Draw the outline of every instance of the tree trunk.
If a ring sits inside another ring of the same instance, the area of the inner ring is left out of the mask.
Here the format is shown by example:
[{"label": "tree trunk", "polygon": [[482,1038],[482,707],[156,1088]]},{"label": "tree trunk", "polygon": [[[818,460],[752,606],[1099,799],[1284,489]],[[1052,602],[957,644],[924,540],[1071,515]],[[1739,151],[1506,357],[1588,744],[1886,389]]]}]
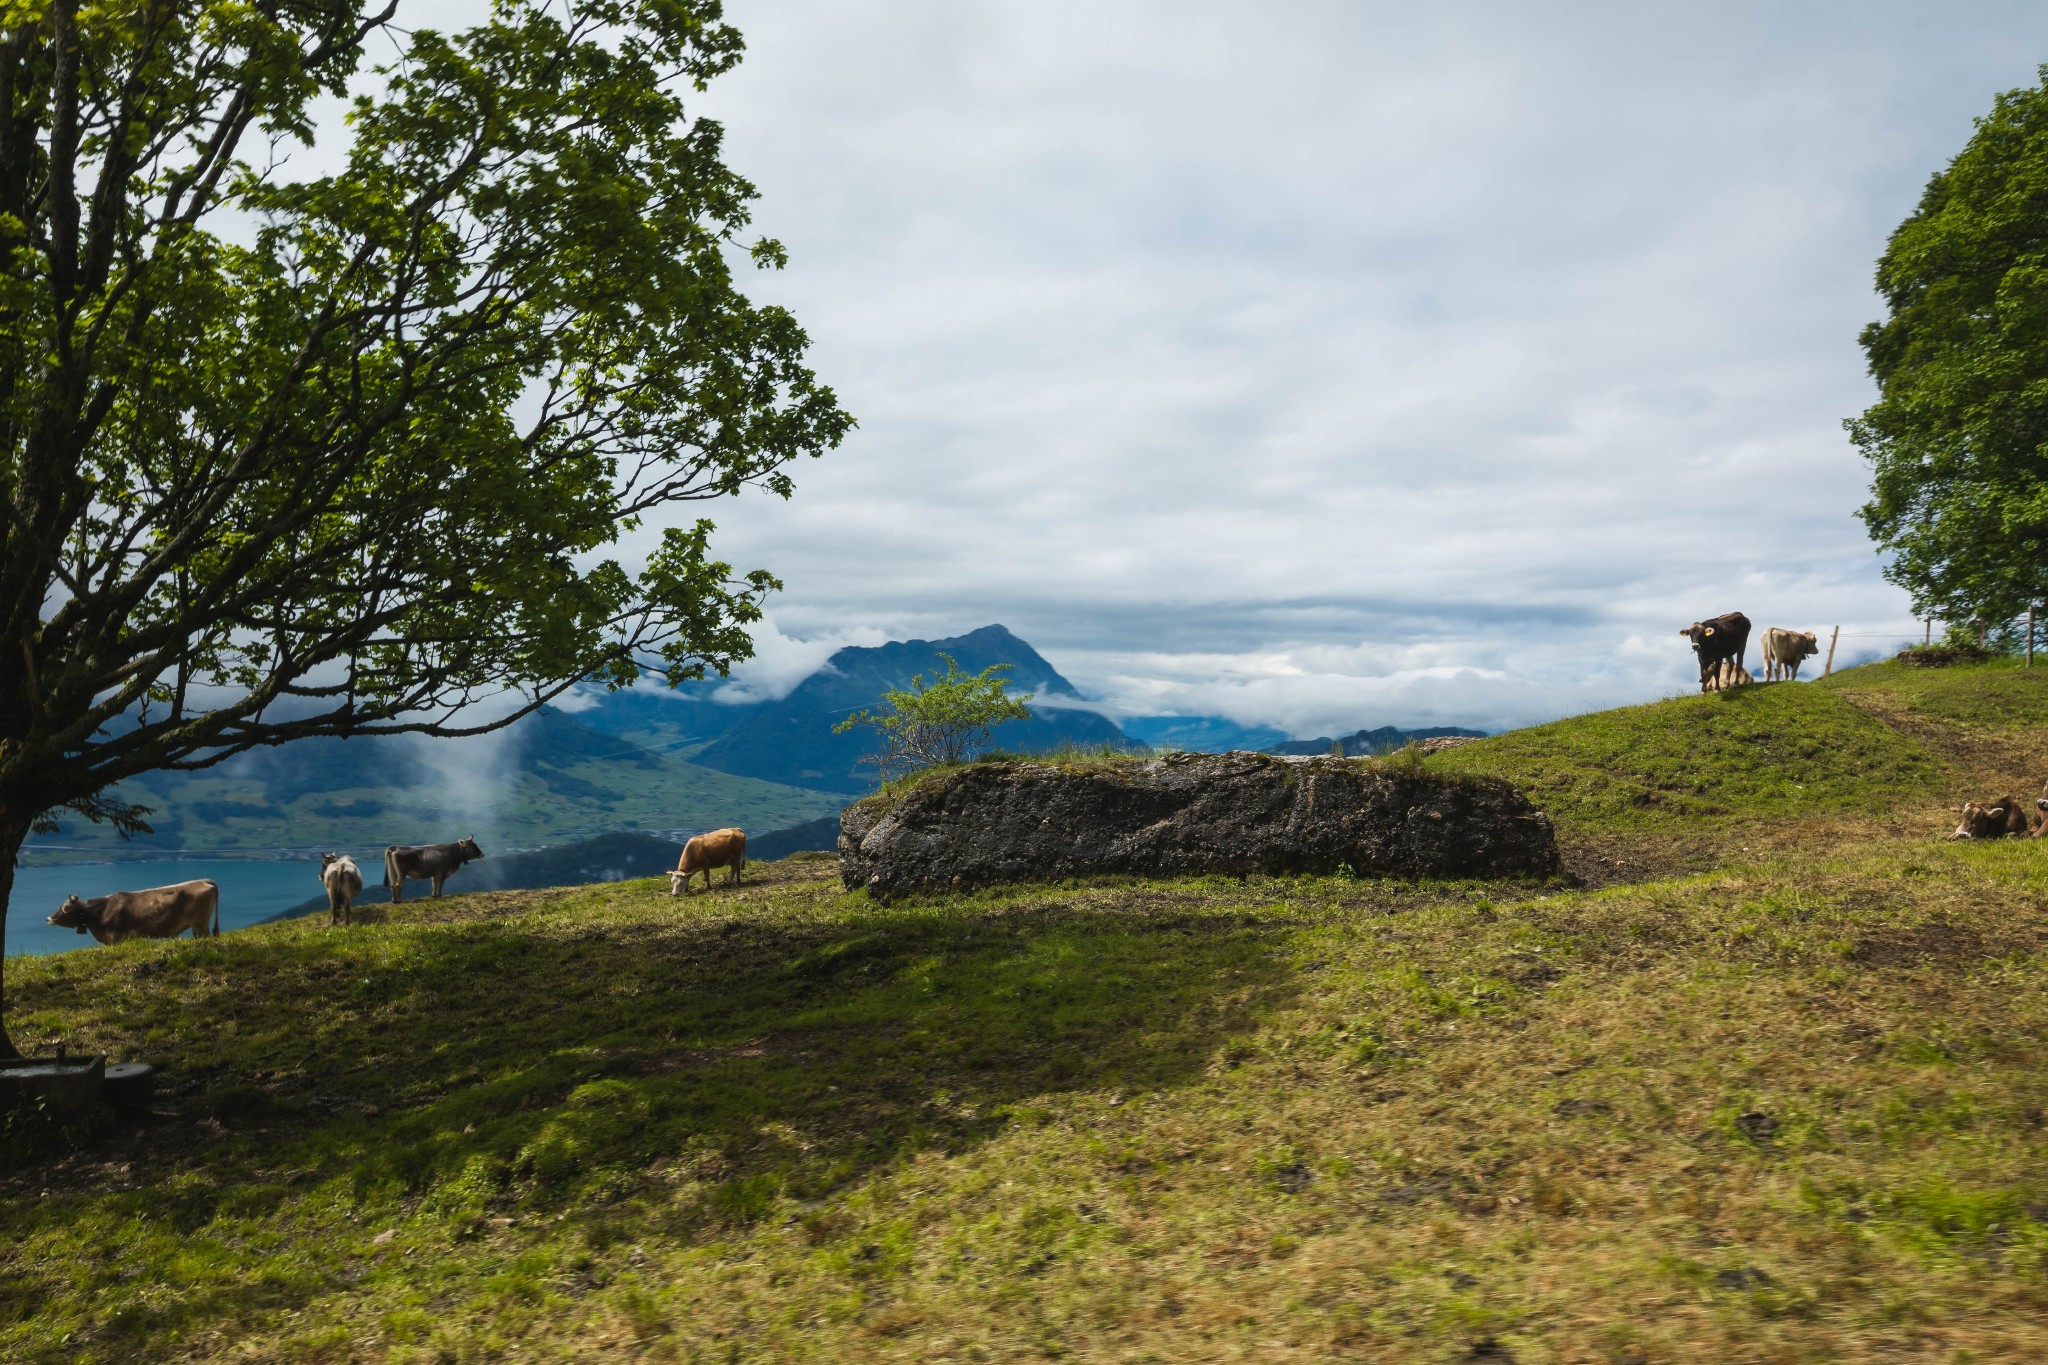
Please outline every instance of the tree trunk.
[{"label": "tree trunk", "polygon": [[28,833],[27,821],[0,813],[0,1060],[16,1059],[21,1055],[10,1040],[5,1027],[5,1002],[6,920],[11,899],[19,853]]}]

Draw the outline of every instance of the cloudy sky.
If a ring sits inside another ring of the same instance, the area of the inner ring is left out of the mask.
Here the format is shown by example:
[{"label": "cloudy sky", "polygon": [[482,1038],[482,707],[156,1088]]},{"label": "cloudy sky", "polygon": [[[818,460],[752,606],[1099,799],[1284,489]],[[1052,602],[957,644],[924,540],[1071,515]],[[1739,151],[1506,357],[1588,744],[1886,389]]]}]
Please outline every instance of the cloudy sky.
[{"label": "cloudy sky", "polygon": [[2014,4],[1599,5],[848,0],[727,0],[750,54],[699,106],[727,124],[730,162],[763,190],[756,223],[788,246],[793,264],[752,291],[791,306],[814,337],[816,367],[862,424],[845,448],[802,470],[792,503],[754,496],[717,509],[724,557],[784,577],[751,682],[787,686],[837,645],[1009,625],[1113,712],[1217,714],[1315,735],[1389,723],[1506,726],[1688,690],[1697,674],[1678,627],[1735,608],[1762,625],[1845,630],[1845,657],[1897,643],[1912,619],[1855,518],[1866,474],[1839,425],[1872,397],[1855,336],[1877,313],[1871,270],[1885,239],[1999,90],[2032,83],[2048,51],[2048,7]]}]

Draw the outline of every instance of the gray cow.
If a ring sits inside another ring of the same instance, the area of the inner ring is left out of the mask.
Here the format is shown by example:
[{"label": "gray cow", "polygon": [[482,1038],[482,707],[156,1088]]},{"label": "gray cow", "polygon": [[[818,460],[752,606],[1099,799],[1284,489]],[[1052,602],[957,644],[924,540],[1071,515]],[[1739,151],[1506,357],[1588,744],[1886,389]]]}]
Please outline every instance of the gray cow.
[{"label": "gray cow", "polygon": [[422,846],[388,846],[385,852],[385,884],[390,888],[392,903],[402,902],[404,880],[431,880],[433,897],[440,897],[445,880],[466,863],[485,857],[471,836],[459,842]]}]

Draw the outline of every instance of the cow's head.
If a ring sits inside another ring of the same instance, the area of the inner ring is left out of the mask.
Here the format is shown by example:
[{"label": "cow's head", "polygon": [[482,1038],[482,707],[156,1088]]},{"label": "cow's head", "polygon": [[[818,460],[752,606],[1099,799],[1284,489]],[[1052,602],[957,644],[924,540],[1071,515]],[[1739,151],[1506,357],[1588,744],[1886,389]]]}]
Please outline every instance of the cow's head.
[{"label": "cow's head", "polygon": [[481,859],[485,856],[472,836],[461,841],[458,847],[466,861]]},{"label": "cow's head", "polygon": [[319,855],[323,872],[343,855],[332,852],[324,852]]},{"label": "cow's head", "polygon": [[2044,811],[2048,811],[2048,785],[2044,785],[2043,791],[2040,797],[2036,798],[2035,804],[2037,808]]},{"label": "cow's head", "polygon": [[1818,653],[1817,636],[1813,631],[1801,632],[1803,656],[1810,657]]},{"label": "cow's head", "polygon": [[87,930],[86,920],[90,917],[85,903],[75,894],[68,897],[52,915],[48,917],[47,924],[58,927],[74,927],[79,934],[85,934]]}]

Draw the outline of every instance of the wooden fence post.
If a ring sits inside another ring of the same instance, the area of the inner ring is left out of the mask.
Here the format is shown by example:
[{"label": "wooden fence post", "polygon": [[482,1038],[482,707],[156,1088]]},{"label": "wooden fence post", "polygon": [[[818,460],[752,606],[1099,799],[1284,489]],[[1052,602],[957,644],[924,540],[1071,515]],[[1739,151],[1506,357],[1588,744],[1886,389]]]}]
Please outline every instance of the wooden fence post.
[{"label": "wooden fence post", "polygon": [[1931,645],[1931,616],[1924,621],[1925,629],[1923,639],[1923,645]]},{"label": "wooden fence post", "polygon": [[1829,676],[1832,670],[1832,664],[1840,634],[1840,626],[1838,625],[1833,628],[1828,652],[1824,667],[1824,677]]},{"label": "wooden fence post", "polygon": [[2030,605],[2027,617],[2027,624],[2026,661],[2024,667],[2031,669],[2034,651],[2035,623],[2035,608]]}]

